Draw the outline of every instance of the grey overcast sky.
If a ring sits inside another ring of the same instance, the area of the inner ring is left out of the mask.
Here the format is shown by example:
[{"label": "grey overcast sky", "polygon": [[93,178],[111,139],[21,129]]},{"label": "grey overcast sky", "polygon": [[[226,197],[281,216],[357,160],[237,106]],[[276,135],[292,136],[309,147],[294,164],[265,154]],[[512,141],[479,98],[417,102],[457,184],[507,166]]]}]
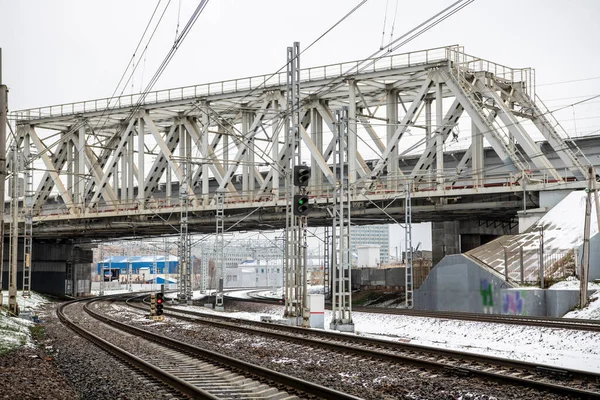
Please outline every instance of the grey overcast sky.
[{"label": "grey overcast sky", "polygon": [[[52,0],[0,0],[0,46],[3,51],[3,82],[9,86],[9,108],[15,110],[107,97],[113,92],[157,3],[150,0]],[[554,109],[600,93],[600,0],[475,0],[471,5],[397,51],[404,52],[454,44],[463,44],[467,53],[512,67],[532,67],[536,68],[537,93]],[[353,0],[211,0],[155,87],[161,89],[271,73],[280,68],[286,60],[286,47],[298,40],[304,49],[360,1]],[[349,18],[301,56],[301,66],[306,67],[362,59],[379,49],[386,19],[384,44],[389,42],[393,24],[395,38],[451,4],[454,0],[370,0]],[[147,83],[173,43],[179,15],[179,30],[183,28],[199,1],[172,0],[144,58],[134,57],[139,66],[125,93],[139,92]],[[600,99],[562,110],[557,116],[571,136],[600,131]],[[394,229],[394,237],[404,236]]]},{"label": "grey overcast sky", "polygon": [[[3,50],[3,79],[10,89],[9,107],[14,110],[111,96],[157,2],[148,0],[56,0],[50,1],[18,0],[0,0],[0,46]],[[403,52],[453,44],[463,44],[467,53],[513,67],[535,67],[538,84],[599,77],[600,0],[475,0],[472,4],[398,51]],[[211,0],[155,88],[168,88],[269,73],[282,66],[286,56],[286,47],[298,40],[304,48],[354,6],[359,0]],[[385,19],[387,20],[385,44],[389,41],[392,24],[395,20],[394,36],[400,35],[453,2],[449,0],[408,1],[404,0],[369,0],[365,5],[303,55],[301,61],[303,67],[320,65],[364,58],[379,48]],[[146,84],[173,42],[179,13],[181,30],[199,1],[172,0],[170,5],[144,59],[135,59],[140,65],[126,93],[137,92]],[[600,93],[600,78],[567,84],[540,86],[538,91],[546,100]]]}]

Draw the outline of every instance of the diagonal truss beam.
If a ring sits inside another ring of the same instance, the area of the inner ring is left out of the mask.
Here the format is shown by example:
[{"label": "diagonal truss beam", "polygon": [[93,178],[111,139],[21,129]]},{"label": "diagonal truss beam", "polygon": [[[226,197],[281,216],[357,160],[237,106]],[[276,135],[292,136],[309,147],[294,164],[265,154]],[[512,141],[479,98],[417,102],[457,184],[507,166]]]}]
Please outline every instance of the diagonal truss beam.
[{"label": "diagonal truss beam", "polygon": [[[430,140],[420,157],[410,176],[411,180],[415,182],[421,181],[431,168],[436,156],[436,150],[437,140]],[[458,100],[455,100],[443,120],[442,125],[435,130],[433,136],[441,135],[442,139],[442,143],[444,143],[452,130],[456,125],[464,109]]]},{"label": "diagonal truss beam", "polygon": [[[144,199],[148,201],[157,188],[160,181],[167,167],[169,167],[167,158],[163,152],[159,151],[157,156],[154,161],[145,180],[145,190]],[[171,155],[179,142],[179,135],[177,134],[177,130],[181,123],[177,122],[171,126],[165,136],[165,144]]]},{"label": "diagonal truss beam", "polygon": [[557,181],[562,182],[562,178],[538,146],[524,128],[516,117],[506,106],[500,95],[496,92],[496,87],[492,88],[484,84],[480,79],[476,79],[474,83],[474,88],[478,90],[483,96],[493,100],[494,104],[498,110],[498,116],[510,132],[517,140],[529,158],[539,170],[550,175]]},{"label": "diagonal truss beam", "polygon": [[476,99],[469,93],[467,88],[462,85],[468,85],[468,83],[461,84],[446,70],[441,69],[437,71],[438,78],[445,83],[463,107],[473,122],[484,136],[509,171],[519,173],[529,169],[523,163],[514,150],[511,150],[503,137],[494,126],[490,118],[486,115]]},{"label": "diagonal truss beam", "polygon": [[[154,122],[147,112],[143,112],[142,115],[144,121],[147,127],[153,136],[159,148],[162,153],[166,158],[171,166],[173,172],[180,183],[185,182],[185,178],[182,170],[179,164],[173,158],[172,152],[169,149]],[[198,206],[198,200],[194,193],[192,185],[188,185],[188,196],[189,198],[195,206]]]},{"label": "diagonal truss beam", "polygon": [[571,171],[578,180],[588,180],[588,173],[587,169],[578,158],[559,134],[548,118],[547,113],[543,112],[534,101],[530,100],[528,96],[522,92],[522,88],[517,87],[513,94],[520,103],[533,111],[532,122],[547,141],[562,161]]},{"label": "diagonal truss beam", "polygon": [[[433,81],[429,75],[424,84],[422,85],[403,118],[400,124],[389,141],[387,146],[377,164],[370,173],[371,178],[378,177],[381,173],[388,162],[391,154],[397,147],[401,138],[408,128],[410,126],[414,125],[414,118],[431,87],[433,85]],[[401,177],[403,176],[402,171],[397,170]]]},{"label": "diagonal truss beam", "polygon": [[[321,116],[324,122],[332,133],[336,132],[333,119],[333,114],[330,108],[325,106],[320,102],[315,102],[315,107]],[[369,168],[367,166],[366,162],[359,152],[357,150],[356,159],[357,163],[356,164],[358,174],[362,177],[368,175]],[[334,133],[330,142],[327,147],[322,156],[326,162],[328,160],[335,149],[336,143],[336,136]]]},{"label": "diagonal truss beam", "polygon": [[[205,150],[202,145],[202,135],[208,135],[208,126],[204,132],[203,132],[193,120],[189,117],[183,120],[184,126],[194,141],[206,163],[208,163],[211,170],[218,184],[221,184],[226,173],[224,168],[215,153],[213,146],[209,144]],[[237,190],[230,180],[227,184],[227,192],[237,195]],[[198,174],[197,180],[200,176]]]},{"label": "diagonal truss beam", "polygon": [[[79,154],[84,156],[88,168],[97,187],[101,181],[104,174],[104,172],[100,166],[98,160],[90,147],[83,143],[83,147],[82,149],[78,141],[73,141],[75,148]],[[116,205],[118,201],[118,199],[113,187],[108,182],[103,189],[102,192],[103,197],[107,204]],[[79,179],[83,179],[80,176]]]},{"label": "diagonal truss beam", "polygon": [[116,148],[112,153],[109,161],[107,165],[108,167],[105,171],[105,173],[97,187],[91,199],[86,208],[89,212],[96,204],[103,189],[108,183],[108,179],[112,174],[117,163],[122,155],[124,146],[128,143],[129,138],[133,135],[133,130],[136,119],[134,118],[129,121],[127,126],[120,137],[120,140]]},{"label": "diagonal truss beam", "polygon": [[267,107],[273,102],[269,99],[265,99],[260,109],[258,110],[253,122],[250,127],[246,136],[241,138],[238,150],[233,160],[230,161],[230,166],[223,178],[219,186],[219,190],[223,191],[228,183],[230,183],[232,176],[240,165],[242,160],[248,151],[250,142],[253,140],[258,131],[258,129],[266,113]]},{"label": "diagonal truss beam", "polygon": [[[41,159],[43,161],[47,171],[65,204],[69,213],[75,215],[77,213],[73,203],[72,198],[69,192],[62,181],[59,174],[60,170],[49,156],[46,148],[40,139],[35,130],[32,126],[28,126],[28,132],[32,141],[36,147]],[[61,152],[66,153],[66,144],[69,141],[63,141],[61,148],[60,146]],[[62,155],[66,160],[66,154]],[[64,165],[64,162],[60,163]]]}]

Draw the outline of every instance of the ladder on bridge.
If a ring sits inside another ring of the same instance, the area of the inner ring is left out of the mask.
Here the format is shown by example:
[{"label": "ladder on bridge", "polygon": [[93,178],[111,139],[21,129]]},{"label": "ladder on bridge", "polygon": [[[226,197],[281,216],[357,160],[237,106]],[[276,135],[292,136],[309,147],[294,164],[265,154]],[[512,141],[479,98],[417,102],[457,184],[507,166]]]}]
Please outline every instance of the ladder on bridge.
[{"label": "ladder on bridge", "polygon": [[412,237],[412,218],[411,193],[410,182],[406,181],[405,215],[405,250],[406,254],[405,275],[406,294],[405,305],[408,308],[413,308],[413,260]]},{"label": "ladder on bridge", "polygon": [[[31,297],[31,274],[33,225],[33,197],[34,193],[33,184],[33,175],[32,171],[33,159],[30,155],[28,162],[28,164],[24,171],[25,188],[24,215],[24,241],[23,264],[23,274],[22,297]],[[73,290],[71,288],[71,294],[73,294]]]},{"label": "ladder on bridge", "polygon": [[216,224],[216,237],[214,247],[215,272],[219,271],[220,275],[220,279],[215,300],[215,309],[219,310],[223,310],[224,306],[224,288],[226,280],[226,272],[224,260],[224,193],[217,188],[216,201],[216,212],[215,216]]}]

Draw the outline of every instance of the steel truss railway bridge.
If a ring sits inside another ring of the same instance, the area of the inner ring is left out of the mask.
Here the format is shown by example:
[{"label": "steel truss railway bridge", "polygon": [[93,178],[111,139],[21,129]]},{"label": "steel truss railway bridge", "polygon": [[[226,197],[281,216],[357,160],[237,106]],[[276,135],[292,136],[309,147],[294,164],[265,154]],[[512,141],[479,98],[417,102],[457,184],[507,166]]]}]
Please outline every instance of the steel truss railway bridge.
[{"label": "steel truss railway bridge", "polygon": [[[597,161],[597,139],[571,140],[535,94],[535,74],[531,68],[512,68],[466,54],[461,46],[450,46],[362,61],[299,69],[299,133],[304,161],[313,169],[308,188],[310,203],[309,226],[331,226],[332,206],[340,188],[340,170],[334,162],[339,121],[335,116],[337,110],[347,110],[347,134],[343,140],[347,150],[347,178],[352,224],[404,222],[407,187],[411,197],[412,222],[493,221],[503,234],[511,230],[518,210],[536,207],[540,191],[585,188],[589,165]],[[133,95],[50,106],[13,112],[16,141],[22,160],[37,186],[30,192],[34,240],[66,241],[179,233],[181,216],[185,209],[188,232],[214,233],[220,194],[224,229],[233,231],[284,228],[286,224],[286,175],[289,180],[293,143],[288,140],[285,121],[289,114],[288,74],[284,72]],[[461,150],[443,151],[457,136],[464,145]]]}]

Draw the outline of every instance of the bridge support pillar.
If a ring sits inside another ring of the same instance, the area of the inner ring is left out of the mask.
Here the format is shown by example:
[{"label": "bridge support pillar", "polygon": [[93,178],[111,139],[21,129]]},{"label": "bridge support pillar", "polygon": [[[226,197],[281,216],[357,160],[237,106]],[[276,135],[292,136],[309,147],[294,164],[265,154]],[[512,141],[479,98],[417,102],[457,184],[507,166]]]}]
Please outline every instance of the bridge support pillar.
[{"label": "bridge support pillar", "polygon": [[[68,295],[73,296],[79,296],[89,294],[91,289],[91,274],[93,259],[93,253],[91,249],[70,243],[40,242],[34,239],[32,247],[32,264],[30,289],[36,292],[58,296]],[[23,242],[19,239],[18,251],[17,290],[22,290],[23,262]],[[8,280],[8,252],[4,252],[3,284],[7,288]],[[4,245],[6,249],[9,241],[5,240]]]},{"label": "bridge support pillar", "polygon": [[447,255],[458,254],[466,252],[497,238],[503,235],[518,233],[517,226],[509,223],[496,221],[443,221],[443,222],[432,222],[432,262],[434,266],[439,262]]}]

